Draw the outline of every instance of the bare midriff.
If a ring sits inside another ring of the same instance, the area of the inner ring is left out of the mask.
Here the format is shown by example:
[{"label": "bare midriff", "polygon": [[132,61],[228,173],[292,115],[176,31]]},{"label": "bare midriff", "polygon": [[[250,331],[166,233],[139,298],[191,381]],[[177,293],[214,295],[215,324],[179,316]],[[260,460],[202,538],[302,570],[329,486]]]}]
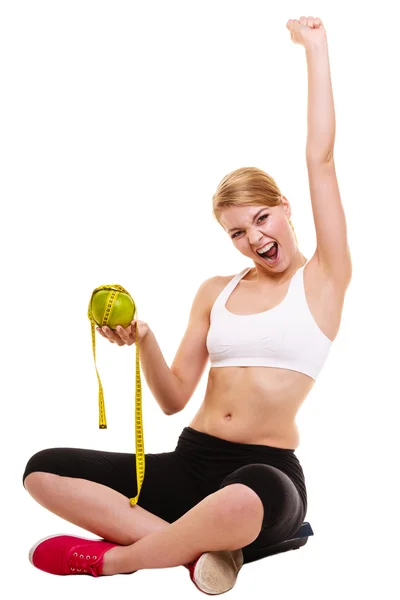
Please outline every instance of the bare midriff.
[{"label": "bare midriff", "polygon": [[190,427],[207,434],[238,443],[259,444],[288,449],[296,449],[299,444],[299,433],[295,420],[299,409],[314,384],[314,380],[307,375],[286,369],[265,367],[235,367],[212,367],[209,372],[205,397],[199,410],[191,422]]}]

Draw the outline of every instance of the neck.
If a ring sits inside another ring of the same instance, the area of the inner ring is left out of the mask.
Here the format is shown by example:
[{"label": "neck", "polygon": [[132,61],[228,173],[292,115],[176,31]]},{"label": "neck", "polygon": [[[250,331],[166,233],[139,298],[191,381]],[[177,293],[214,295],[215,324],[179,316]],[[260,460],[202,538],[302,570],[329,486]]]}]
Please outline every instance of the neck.
[{"label": "neck", "polygon": [[291,279],[297,270],[306,264],[307,260],[298,250],[287,268],[279,272],[274,272],[273,269],[269,269],[258,263],[255,263],[255,268],[249,272],[250,277],[249,280],[260,284],[274,283],[278,285]]}]

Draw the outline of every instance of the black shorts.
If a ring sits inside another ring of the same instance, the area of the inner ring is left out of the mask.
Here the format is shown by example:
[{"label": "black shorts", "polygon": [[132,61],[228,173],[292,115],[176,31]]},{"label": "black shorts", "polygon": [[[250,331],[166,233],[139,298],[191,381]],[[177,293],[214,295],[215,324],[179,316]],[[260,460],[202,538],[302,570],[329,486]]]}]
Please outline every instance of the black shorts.
[{"label": "black shorts", "polygon": [[[186,426],[179,437],[174,451],[145,455],[145,475],[138,501],[138,505],[170,523],[176,520],[207,496],[232,483],[241,483],[247,485],[257,493],[263,503],[264,513],[262,529],[257,539],[243,549],[244,561],[254,560],[259,549],[261,557],[263,548],[290,538],[301,527],[307,511],[307,494],[303,471],[294,450],[260,445],[236,443],[200,432]],[[50,448],[38,452],[29,459],[23,477],[35,471],[49,472],[62,476],[82,478],[108,486],[129,498],[135,497],[137,493],[135,454],[75,448]]]}]

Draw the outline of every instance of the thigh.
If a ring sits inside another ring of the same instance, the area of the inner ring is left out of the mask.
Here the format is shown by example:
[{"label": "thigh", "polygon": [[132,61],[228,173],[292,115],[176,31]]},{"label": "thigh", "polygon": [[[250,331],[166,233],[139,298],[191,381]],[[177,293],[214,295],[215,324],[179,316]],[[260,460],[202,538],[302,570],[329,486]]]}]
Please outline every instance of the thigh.
[{"label": "thigh", "polygon": [[[23,483],[28,474],[35,472],[43,472],[52,473],[60,476],[85,479],[111,488],[129,498],[137,496],[136,455],[132,453],[115,452],[78,448],[59,447],[41,450],[35,454],[28,460],[23,476]],[[186,472],[182,466],[181,458],[174,452],[166,452],[157,454],[145,454],[145,474],[143,484],[139,496],[138,505],[168,522],[172,522],[178,518],[198,501],[197,497],[192,498],[190,494],[191,485]]]},{"label": "thigh", "polygon": [[23,484],[28,474],[35,472],[46,472],[66,477],[79,478],[95,482],[106,486],[126,495],[132,490],[130,483],[136,473],[135,454],[103,451],[83,448],[58,447],[45,449],[36,453],[28,460],[23,477]]},{"label": "thigh", "polygon": [[306,512],[298,490],[290,478],[280,470],[270,465],[262,464],[251,464],[242,467],[229,474],[220,484],[220,488],[233,483],[240,483],[248,486],[255,491],[260,498],[264,508],[264,513],[261,531],[256,540],[246,547],[252,549],[271,545],[287,539],[297,531],[302,523]]}]

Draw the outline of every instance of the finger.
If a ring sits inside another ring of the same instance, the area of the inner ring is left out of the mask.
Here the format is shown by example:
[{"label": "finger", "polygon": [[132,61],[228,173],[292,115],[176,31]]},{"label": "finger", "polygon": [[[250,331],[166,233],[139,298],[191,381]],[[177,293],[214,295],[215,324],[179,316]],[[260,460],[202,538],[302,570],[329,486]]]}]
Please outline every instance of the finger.
[{"label": "finger", "polygon": [[137,320],[133,320],[131,323],[130,328],[131,326],[131,333],[134,339],[138,332],[138,324]]},{"label": "finger", "polygon": [[104,338],[108,340],[109,342],[114,343],[116,343],[106,335],[100,327],[96,327],[97,332]]},{"label": "finger", "polygon": [[129,328],[124,328],[121,326],[117,326],[116,329],[117,334],[120,336],[121,340],[122,340],[126,343],[129,341],[130,337],[130,333],[128,329]]},{"label": "finger", "polygon": [[293,19],[289,21],[289,25],[288,29],[292,32],[291,33],[295,34],[300,31],[301,27],[301,23],[299,20]]},{"label": "finger", "polygon": [[135,343],[135,340],[133,336],[133,339],[130,333],[130,327],[127,328],[123,328],[119,326],[115,329],[117,329],[118,333],[119,334],[126,345],[130,346]]},{"label": "finger", "polygon": [[120,337],[110,328],[106,326],[105,325],[102,329],[108,339],[113,342],[119,345],[122,345]]},{"label": "finger", "polygon": [[99,332],[102,336],[104,338],[110,342],[111,343],[116,343],[111,339],[109,338],[101,332]]}]

